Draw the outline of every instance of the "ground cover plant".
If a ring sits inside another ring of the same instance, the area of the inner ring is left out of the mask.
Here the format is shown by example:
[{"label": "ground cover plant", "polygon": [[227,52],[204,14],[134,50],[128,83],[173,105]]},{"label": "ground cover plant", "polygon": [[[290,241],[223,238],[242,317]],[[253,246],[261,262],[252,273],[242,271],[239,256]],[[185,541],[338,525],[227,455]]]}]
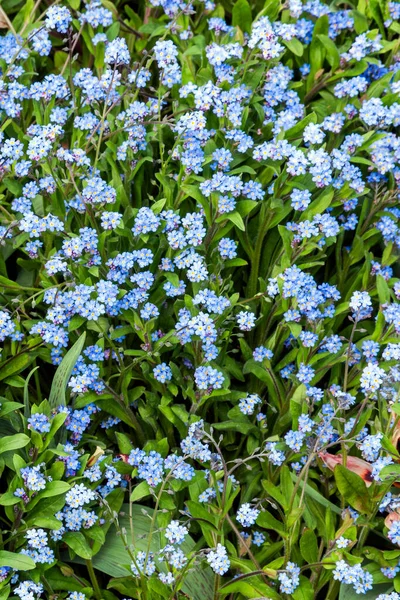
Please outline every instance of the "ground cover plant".
[{"label": "ground cover plant", "polygon": [[254,0],[128,2],[3,0],[0,9],[0,395],[0,545],[0,599],[209,600],[254,598],[308,600],[400,599],[400,276],[399,257],[400,113],[400,3],[381,0],[342,2]]}]

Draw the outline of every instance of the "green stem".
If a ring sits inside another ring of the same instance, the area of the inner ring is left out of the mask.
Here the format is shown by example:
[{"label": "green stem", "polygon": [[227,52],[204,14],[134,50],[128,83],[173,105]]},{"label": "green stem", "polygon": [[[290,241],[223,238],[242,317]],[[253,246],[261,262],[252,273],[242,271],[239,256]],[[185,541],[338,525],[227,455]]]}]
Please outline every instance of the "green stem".
[{"label": "green stem", "polygon": [[175,584],[172,590],[171,594],[168,598],[168,600],[175,600],[177,592],[179,591],[180,587],[181,584],[187,571],[192,567],[192,559],[190,559],[187,563],[185,567],[181,570],[179,576],[176,577]]},{"label": "green stem", "polygon": [[45,587],[50,595],[54,595],[54,591],[51,586],[51,585],[45,576],[42,573],[41,578],[42,582],[43,581]]},{"label": "green stem", "polygon": [[42,401],[42,396],[40,383],[40,379],[39,374],[37,368],[38,368],[36,359],[35,358],[34,365],[36,368],[34,372],[34,378],[36,387],[37,395],[40,404]]},{"label": "green stem", "polygon": [[93,587],[94,593],[96,600],[102,600],[103,596],[94,570],[93,565],[91,560],[85,560],[86,564],[91,583]]},{"label": "green stem", "polygon": [[147,563],[150,552],[152,538],[156,523],[160,501],[166,485],[168,480],[168,475],[166,479],[162,481],[161,487],[157,496],[156,503],[151,521],[150,527],[148,535],[148,542],[146,552],[146,556],[144,564],[147,567]]},{"label": "green stem", "polygon": [[214,584],[213,599],[216,600],[218,599],[219,592],[220,576],[221,575],[217,574],[215,575]]}]

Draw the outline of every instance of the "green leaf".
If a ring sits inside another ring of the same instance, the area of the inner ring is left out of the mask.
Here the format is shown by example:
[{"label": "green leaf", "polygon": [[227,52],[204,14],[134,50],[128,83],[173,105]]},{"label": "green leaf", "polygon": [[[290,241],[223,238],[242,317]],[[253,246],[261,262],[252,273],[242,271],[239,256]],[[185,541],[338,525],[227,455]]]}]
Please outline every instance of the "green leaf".
[{"label": "green leaf", "polygon": [[300,551],[302,556],[307,563],[314,563],[318,561],[318,545],[317,538],[313,530],[308,529],[301,534],[300,541]]},{"label": "green leaf", "polygon": [[384,278],[383,279],[382,275],[377,274],[376,279],[376,285],[378,293],[379,300],[381,304],[385,304],[389,302],[391,297],[390,294],[390,290],[388,285]]},{"label": "green leaf", "polygon": [[83,323],[87,320],[86,318],[78,315],[74,315],[69,323],[68,327],[68,331],[74,331],[81,327]]},{"label": "green leaf", "polygon": [[190,197],[195,199],[196,200],[201,204],[205,201],[205,198],[198,187],[194,185],[183,185],[181,189],[186,194]]},{"label": "green leaf", "polygon": [[282,507],[286,511],[288,507],[285,497],[278,487],[274,485],[271,481],[267,480],[262,480],[262,484],[263,488],[267,491],[268,495],[275,499]]},{"label": "green leaf", "polygon": [[17,180],[10,178],[4,178],[3,183],[8,190],[14,195],[15,195],[19,196],[22,192],[21,185]]},{"label": "green leaf", "polygon": [[30,526],[45,528],[56,530],[60,529],[62,526],[62,522],[55,517],[49,515],[39,516],[32,519],[28,518],[26,523]]},{"label": "green leaf", "polygon": [[54,416],[51,424],[51,428],[46,437],[46,442],[44,447],[47,447],[52,439],[53,439],[56,433],[63,425],[68,415],[65,413],[60,413]]},{"label": "green leaf", "polygon": [[393,464],[385,467],[380,471],[379,475],[382,481],[388,480],[394,478],[399,479],[400,477],[400,464]]},{"label": "green leaf", "polygon": [[47,570],[46,568],[46,580],[50,586],[58,591],[65,591],[69,593],[75,591],[83,593],[85,592],[85,582],[88,589],[91,585],[84,578],[81,573],[76,579],[74,576],[74,571],[69,564],[68,566],[60,564],[60,566],[56,566]]},{"label": "green leaf", "polygon": [[354,27],[357,34],[359,34],[363,33],[368,30],[369,25],[367,19],[364,14],[363,14],[357,10],[352,10],[354,11],[351,11],[354,21]]},{"label": "green leaf", "polygon": [[304,49],[303,45],[302,44],[298,39],[294,38],[293,39],[284,41],[285,46],[294,54],[299,57],[303,55]]},{"label": "green leaf", "polygon": [[224,264],[226,268],[230,267],[239,266],[245,266],[249,263],[245,260],[240,258],[233,258],[235,259],[230,259],[226,260]]},{"label": "green leaf", "polygon": [[190,500],[186,503],[191,515],[196,519],[200,519],[208,522],[212,525],[213,529],[217,529],[216,524],[217,520],[216,516],[210,513],[203,505]]},{"label": "green leaf", "polygon": [[29,516],[29,520],[30,522],[37,518],[40,518],[44,515],[50,514],[51,515],[55,515],[58,511],[62,509],[65,504],[65,499],[60,495],[53,497],[49,497],[41,499],[39,497],[39,502],[31,508],[32,501],[28,504]]},{"label": "green leaf", "polygon": [[332,201],[334,194],[333,189],[329,188],[321,193],[309,206],[303,214],[301,220],[308,220],[312,219],[315,215],[323,213],[330,205]]},{"label": "green leaf", "polygon": [[[339,515],[343,514],[342,513],[341,509],[332,503],[323,496],[309,484],[302,481],[300,483],[300,488],[305,487],[305,491],[308,496],[314,500],[331,511]],[[290,472],[291,478],[295,484],[298,478],[293,472]]]},{"label": "green leaf", "polygon": [[111,332],[110,337],[113,340],[124,335],[127,335],[133,332],[132,326],[128,325],[126,325],[118,328]]},{"label": "green leaf", "polygon": [[[393,585],[374,585],[372,590],[367,592],[362,595],[363,600],[375,600],[381,594],[388,594],[393,591]],[[339,600],[360,600],[360,594],[356,594],[353,586],[344,584],[340,584]]]},{"label": "green leaf", "polygon": [[33,369],[30,372],[26,378],[24,386],[23,399],[24,397],[24,415],[27,419],[30,415],[29,391],[29,382],[34,372],[40,367],[38,366]]},{"label": "green leaf", "polygon": [[251,8],[247,0],[237,0],[233,7],[232,12],[232,25],[240,27],[241,30],[250,34],[252,22],[252,17]]},{"label": "green leaf", "polygon": [[337,486],[340,493],[349,504],[359,512],[370,514],[372,510],[371,502],[368,494],[368,490],[364,481],[360,476],[341,465],[337,465],[334,470],[334,474]]},{"label": "green leaf", "polygon": [[24,555],[6,551],[0,551],[0,567],[8,566],[14,569],[23,571],[30,570],[34,569],[36,565],[32,558]]},{"label": "green leaf", "polygon": [[15,282],[2,275],[0,275],[0,282],[1,286],[7,289],[12,289],[18,291],[24,290],[25,291],[37,291],[37,289],[35,288],[22,286],[17,282]]},{"label": "green leaf", "polygon": [[247,435],[252,431],[257,432],[257,428],[251,423],[243,421],[235,421],[231,419],[230,420],[217,423],[213,423],[213,428],[220,431],[235,431]]},{"label": "green leaf", "polygon": [[134,414],[131,408],[124,405],[122,401],[119,401],[114,398],[110,396],[110,398],[104,399],[97,401],[98,406],[108,413],[120,419],[125,423],[134,429],[138,426],[134,419]]},{"label": "green leaf", "polygon": [[27,352],[25,352],[6,361],[0,368],[0,381],[19,373],[22,371],[34,360],[35,356]]},{"label": "green leaf", "polygon": [[83,333],[67,353],[58,367],[53,380],[49,397],[49,402],[51,409],[61,405],[66,406],[66,388],[73,369],[78,358],[81,353],[86,337],[86,333]]},{"label": "green leaf", "polygon": [[[129,573],[124,565],[129,565],[131,561],[120,535],[118,537],[113,526],[109,530],[104,547],[92,558],[93,566],[101,572],[114,577],[126,577]],[[146,551],[147,547],[153,509],[136,504],[132,504],[132,523],[129,517],[129,505],[125,504],[121,508],[123,516],[118,517],[120,526],[126,530],[130,540],[131,526],[133,531],[135,548],[136,551]],[[213,597],[214,574],[210,568],[192,569],[186,574],[181,590],[192,600],[207,600]],[[151,538],[150,550],[156,554],[165,544],[161,537],[161,533],[157,527]],[[195,549],[195,542],[190,536],[186,536],[181,546],[183,552],[187,555]],[[163,516],[159,514],[158,519],[162,520]]]},{"label": "green leaf", "polygon": [[46,488],[37,493],[37,495],[29,502],[28,507],[30,508],[36,506],[40,499],[49,498],[61,495],[65,493],[70,490],[70,486],[67,482],[59,481],[51,481],[46,484]]},{"label": "green leaf", "polygon": [[67,482],[61,481],[52,481],[46,484],[46,489],[40,492],[41,498],[45,498],[59,495],[65,493],[69,490],[71,486]]},{"label": "green leaf", "polygon": [[5,401],[3,404],[3,398],[1,401],[0,418],[6,415],[19,409],[24,407],[24,405],[20,403],[16,402],[9,402]]},{"label": "green leaf", "polygon": [[309,579],[303,576],[300,576],[300,584],[298,588],[293,592],[292,596],[293,600],[314,600],[314,591],[313,586]]},{"label": "green leaf", "polygon": [[284,389],[281,383],[277,377],[275,377],[274,373],[271,369],[265,368],[252,359],[245,363],[243,370],[244,374],[248,373],[252,373],[260,380],[267,384],[269,393],[271,397],[276,403],[280,405],[285,395]]},{"label": "green leaf", "polygon": [[[238,174],[247,173],[251,175],[255,175],[257,174],[255,170],[247,165],[242,165],[230,171],[229,170],[229,175],[234,175]],[[243,200],[238,203],[238,207],[244,204],[250,202],[254,207],[257,203],[257,201],[249,200]],[[243,214],[242,211],[241,214]]]},{"label": "green leaf", "polygon": [[376,23],[377,23],[381,33],[383,36],[385,30],[384,28],[382,11],[381,6],[379,0],[369,0],[367,5],[368,9],[367,16],[372,16]]},{"label": "green leaf", "polygon": [[6,377],[8,378],[4,379],[4,383],[11,387],[18,388],[24,388],[25,382],[25,380],[19,375],[13,375],[15,376]]},{"label": "green leaf", "polygon": [[230,583],[219,590],[219,595],[224,594],[224,596],[229,595],[233,598],[243,597],[253,599],[260,599],[277,600],[281,597],[274,589],[268,586],[265,582],[261,580],[261,577],[260,577],[238,581]]},{"label": "green leaf", "polygon": [[235,211],[226,215],[226,218],[232,222],[237,227],[242,231],[246,230],[243,220],[239,212]]},{"label": "green leaf", "polygon": [[30,438],[24,434],[15,434],[11,436],[6,436],[0,439],[0,454],[10,451],[19,449],[24,447],[30,442]]},{"label": "green leaf", "polygon": [[256,521],[259,526],[276,531],[283,537],[286,537],[286,534],[283,523],[279,521],[268,512],[263,510],[258,516]]},{"label": "green leaf", "polygon": [[117,439],[118,447],[119,449],[122,454],[129,454],[132,448],[132,444],[129,438],[129,437],[122,433],[118,432],[115,433]]},{"label": "green leaf", "polygon": [[317,122],[317,118],[316,113],[312,112],[299,122],[291,128],[285,132],[285,138],[291,140],[289,139],[294,139],[300,137],[300,135],[308,124]]},{"label": "green leaf", "polygon": [[339,67],[340,63],[340,55],[338,50],[334,42],[326,35],[322,34],[318,34],[317,36],[324,46],[327,52],[326,55],[326,59],[331,66],[333,71]]},{"label": "green leaf", "polygon": [[150,489],[148,484],[146,481],[142,481],[141,483],[136,486],[133,490],[131,494],[130,501],[134,502],[150,495]]},{"label": "green leaf", "polygon": [[78,532],[67,532],[63,537],[63,541],[80,557],[86,560],[91,559],[93,554],[91,549],[86,539],[82,533]]},{"label": "green leaf", "polygon": [[11,588],[9,584],[0,590],[0,600],[7,600],[10,594]]},{"label": "green leaf", "polygon": [[105,542],[105,531],[99,526],[95,526],[90,528],[85,532],[86,536],[98,543],[101,547]]},{"label": "green leaf", "polygon": [[0,495],[0,505],[5,506],[11,506],[16,504],[21,501],[21,499],[15,496],[13,491],[9,491],[5,493]]}]

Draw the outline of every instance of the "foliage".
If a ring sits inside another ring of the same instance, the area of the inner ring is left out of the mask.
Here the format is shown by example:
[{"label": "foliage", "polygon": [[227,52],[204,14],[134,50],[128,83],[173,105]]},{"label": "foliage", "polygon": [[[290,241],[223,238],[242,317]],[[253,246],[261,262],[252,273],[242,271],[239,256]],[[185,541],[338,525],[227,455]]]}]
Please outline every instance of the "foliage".
[{"label": "foliage", "polygon": [[373,0],[327,6],[318,0],[279,2],[273,0],[201,1],[151,0],[133,9],[129,2],[3,0],[0,9],[0,120],[0,342],[0,443],[1,495],[0,599],[65,598],[69,600],[266,598],[295,600],[372,598],[400,599],[399,402],[400,316],[399,223],[400,144],[399,3]]}]

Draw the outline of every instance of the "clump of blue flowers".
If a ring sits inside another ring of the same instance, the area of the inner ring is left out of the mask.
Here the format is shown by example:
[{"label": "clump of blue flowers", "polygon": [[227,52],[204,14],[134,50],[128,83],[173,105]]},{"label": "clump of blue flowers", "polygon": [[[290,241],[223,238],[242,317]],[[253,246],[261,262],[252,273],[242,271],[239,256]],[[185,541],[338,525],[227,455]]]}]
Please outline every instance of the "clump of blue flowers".
[{"label": "clump of blue flowers", "polygon": [[382,600],[397,600],[400,590],[400,499],[397,491],[400,471],[400,274],[398,263],[400,240],[400,58],[398,45],[400,2],[375,2],[331,6],[320,0],[290,0],[286,3],[149,0],[136,6],[117,0],[64,0],[54,3],[5,1],[0,8],[0,359],[0,468],[5,484],[0,491],[0,517],[4,530],[0,552],[0,599],[129,600],[245,598],[337,598],[375,593]]}]

